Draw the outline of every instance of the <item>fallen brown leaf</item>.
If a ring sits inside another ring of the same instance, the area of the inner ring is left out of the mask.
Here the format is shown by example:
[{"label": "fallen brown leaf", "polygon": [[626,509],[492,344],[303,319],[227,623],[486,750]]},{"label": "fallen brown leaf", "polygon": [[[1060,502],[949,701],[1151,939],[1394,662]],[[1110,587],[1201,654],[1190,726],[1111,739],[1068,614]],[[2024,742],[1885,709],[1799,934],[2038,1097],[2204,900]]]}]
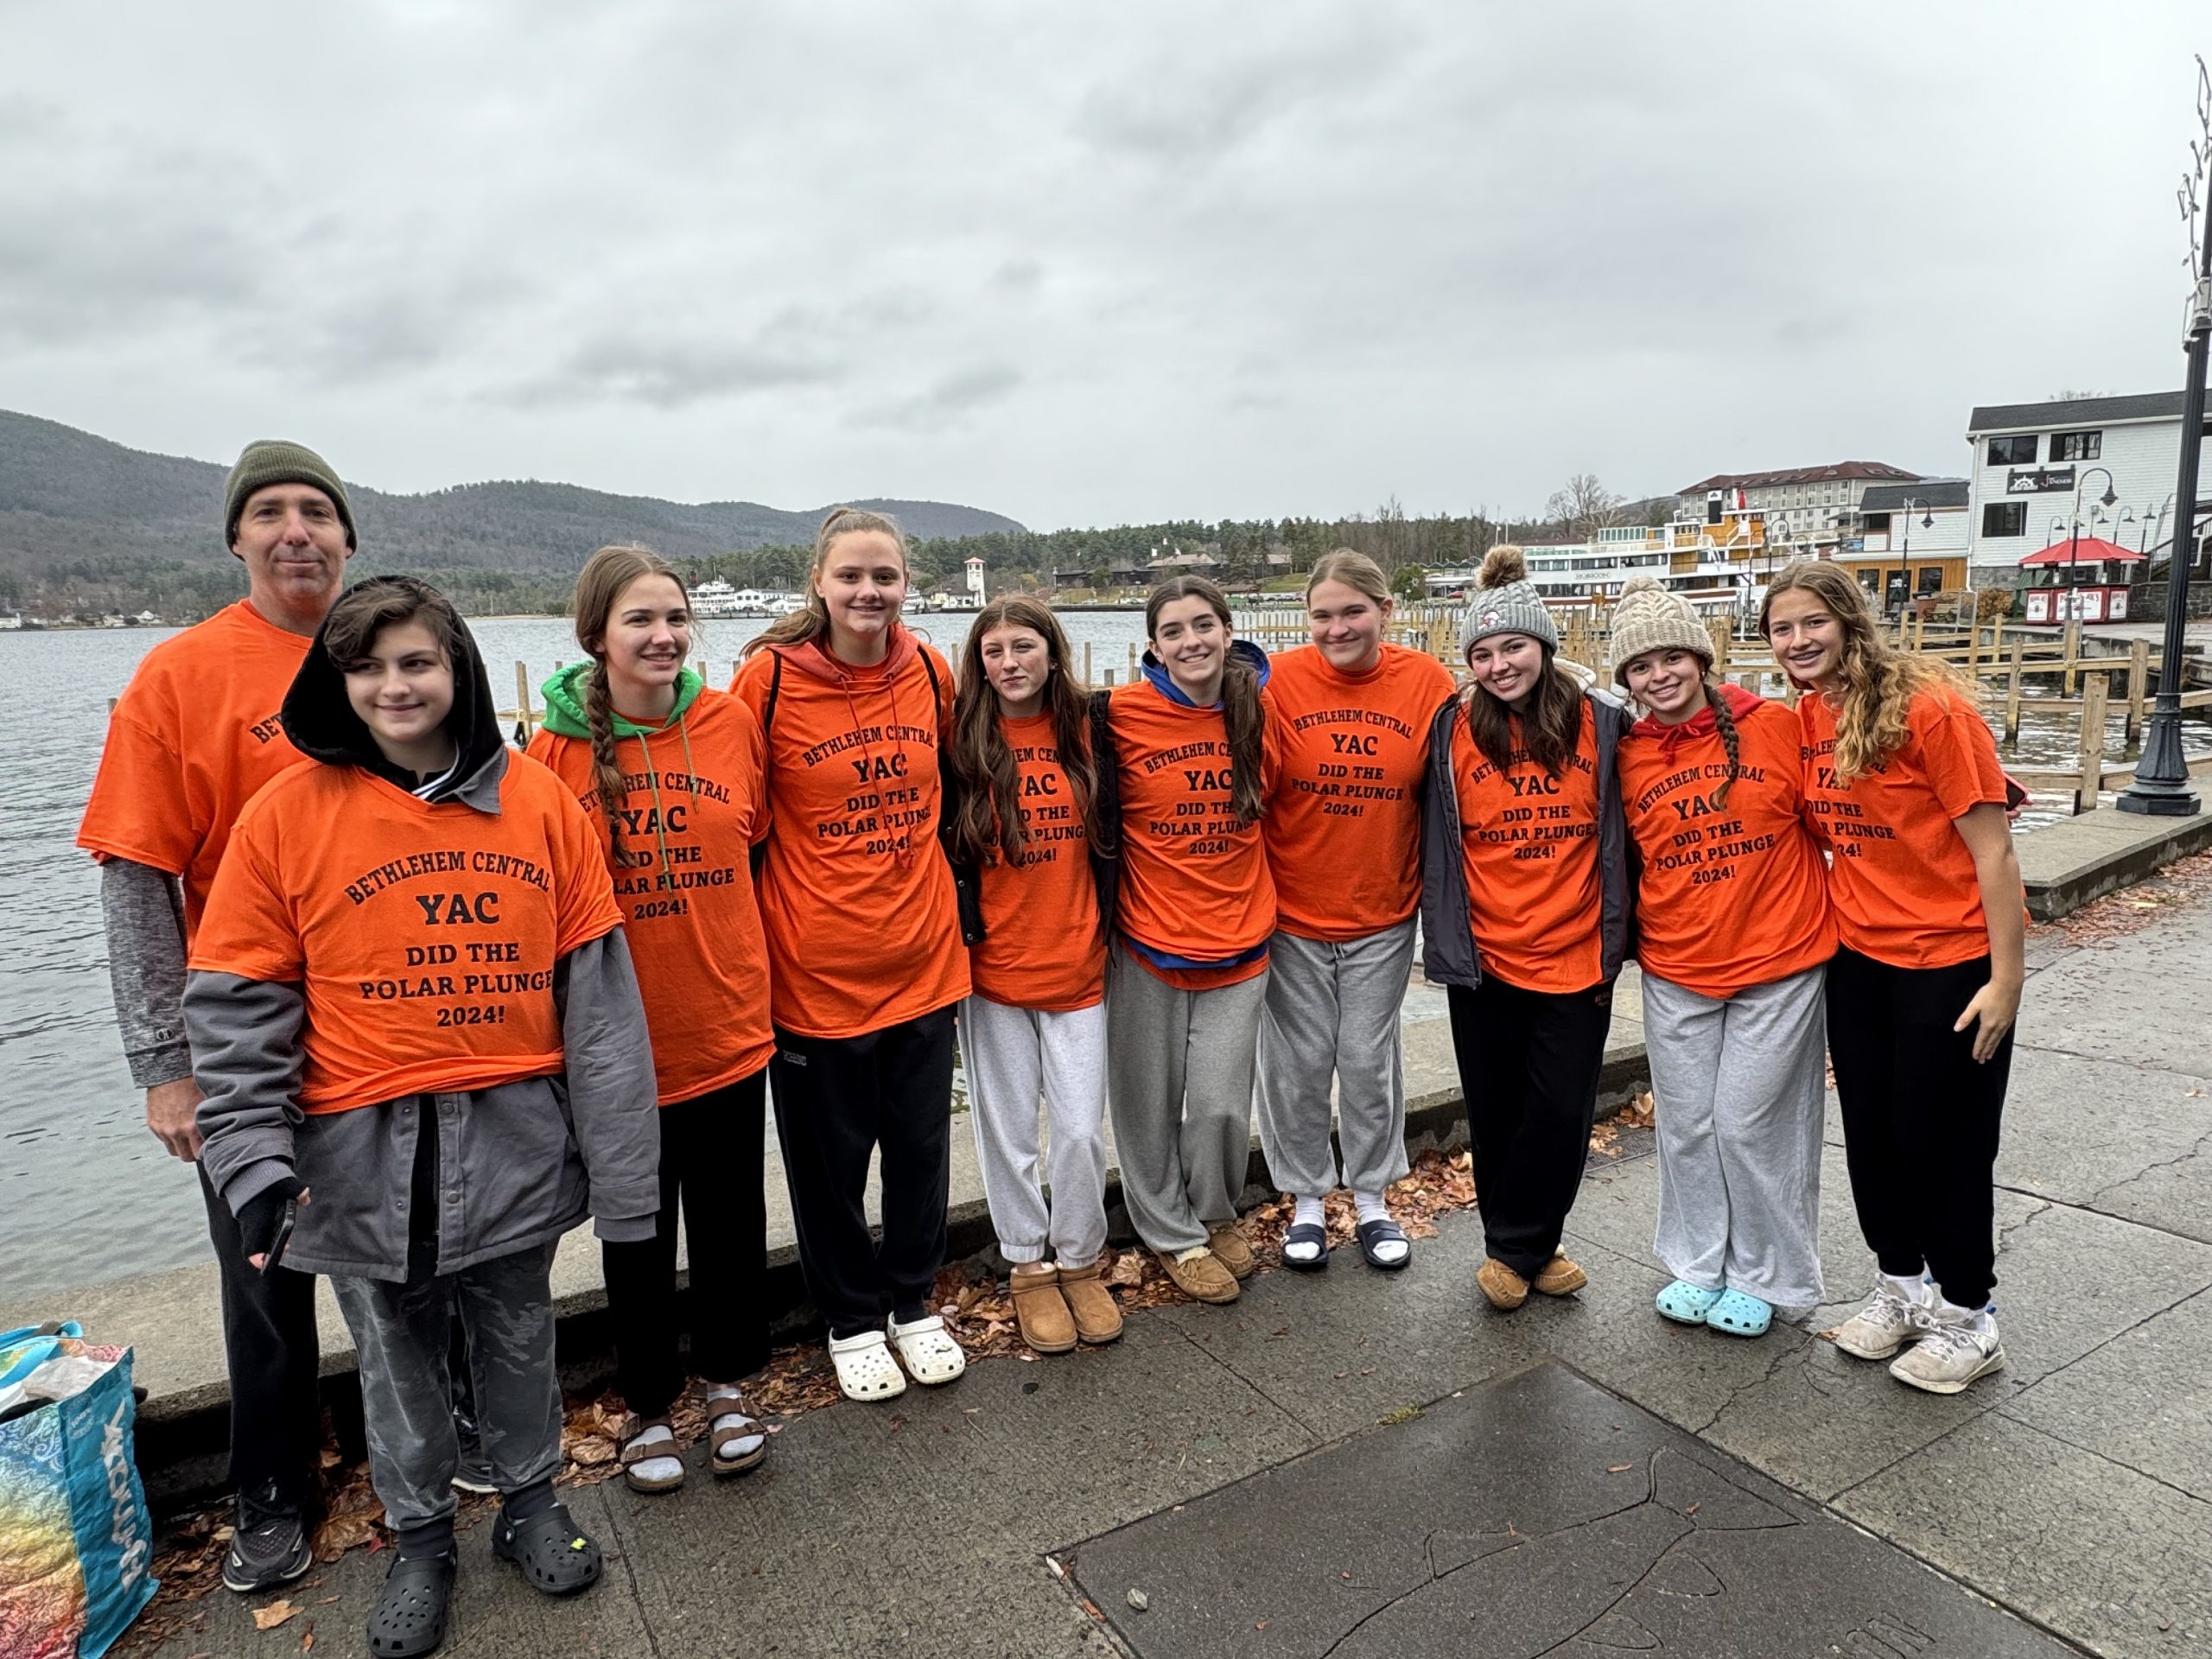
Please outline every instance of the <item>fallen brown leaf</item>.
[{"label": "fallen brown leaf", "polygon": [[253,1610],[251,1617],[257,1630],[266,1631],[282,1625],[297,1615],[301,1610],[288,1599],[281,1598],[267,1605]]}]

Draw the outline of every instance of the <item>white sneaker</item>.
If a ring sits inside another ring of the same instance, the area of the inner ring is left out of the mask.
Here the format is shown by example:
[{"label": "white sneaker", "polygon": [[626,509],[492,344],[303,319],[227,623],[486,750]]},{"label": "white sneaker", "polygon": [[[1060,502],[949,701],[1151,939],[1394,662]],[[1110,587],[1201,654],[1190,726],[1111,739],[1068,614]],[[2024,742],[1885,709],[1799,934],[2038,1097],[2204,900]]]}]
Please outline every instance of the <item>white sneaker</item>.
[{"label": "white sneaker", "polygon": [[2003,1368],[2005,1358],[1993,1317],[1985,1328],[1946,1319],[1937,1319],[1911,1349],[1891,1363],[1889,1373],[1898,1381],[1924,1391],[1942,1395],[1957,1395],[1981,1377]]},{"label": "white sneaker", "polygon": [[1923,1337],[1932,1326],[1931,1293],[1924,1283],[1918,1287],[1918,1296],[1909,1300],[1898,1289],[1886,1275],[1879,1277],[1866,1307],[1834,1332],[1833,1340],[1840,1350],[1865,1360],[1889,1359],[1904,1344]]}]

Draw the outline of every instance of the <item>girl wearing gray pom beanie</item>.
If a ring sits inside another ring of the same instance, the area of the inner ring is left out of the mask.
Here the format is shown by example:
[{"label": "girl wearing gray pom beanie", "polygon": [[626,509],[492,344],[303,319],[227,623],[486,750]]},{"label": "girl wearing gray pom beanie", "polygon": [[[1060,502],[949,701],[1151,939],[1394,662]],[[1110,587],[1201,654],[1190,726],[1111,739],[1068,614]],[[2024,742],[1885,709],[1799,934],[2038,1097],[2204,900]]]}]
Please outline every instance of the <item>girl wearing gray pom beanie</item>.
[{"label": "girl wearing gray pom beanie", "polygon": [[1616,979],[1627,950],[1631,899],[1616,751],[1630,720],[1611,693],[1586,686],[1555,659],[1558,634],[1518,548],[1497,547],[1486,558],[1463,619],[1460,642],[1473,682],[1438,713],[1432,730],[1422,831],[1424,972],[1447,988],[1455,1054],[1467,1110],[1487,1256],[1476,1278],[1485,1298],[1501,1312],[1520,1306],[1530,1291],[1565,1296],[1587,1283],[1585,1271],[1560,1251],[1565,1218],[1580,1189]]},{"label": "girl wearing gray pom beanie", "polygon": [[1648,711],[1620,746],[1619,767],[1628,822],[1639,856],[1637,921],[1645,1032],[1655,1095],[1661,1192],[1655,1250],[1675,1277],[1654,1301],[1662,1317],[1745,1338],[1768,1330],[1775,1306],[1809,1308],[1824,1300],[1816,1242],[1824,1100],[1823,976],[1836,944],[1821,857],[1803,821],[1800,724],[1793,710],[1713,679],[1713,643],[1688,601],[1641,576],[1623,588],[1611,627],[1616,676]]}]

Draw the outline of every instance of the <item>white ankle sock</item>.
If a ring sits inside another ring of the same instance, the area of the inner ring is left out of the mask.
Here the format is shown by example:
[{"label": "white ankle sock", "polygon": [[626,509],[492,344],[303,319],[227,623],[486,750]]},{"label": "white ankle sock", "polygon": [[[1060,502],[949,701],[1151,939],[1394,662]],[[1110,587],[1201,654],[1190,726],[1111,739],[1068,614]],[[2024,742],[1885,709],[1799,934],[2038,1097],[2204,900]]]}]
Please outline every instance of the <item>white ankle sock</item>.
[{"label": "white ankle sock", "polygon": [[1899,1297],[1909,1303],[1925,1303],[1930,1300],[1929,1289],[1923,1277],[1919,1276],[1904,1277],[1883,1274],[1881,1279],[1891,1287]]},{"label": "white ankle sock", "polygon": [[[1325,1227],[1325,1212],[1324,1200],[1320,1196],[1294,1195],[1293,1225],[1309,1224]],[[1284,1253],[1287,1259],[1300,1261],[1317,1261],[1326,1246],[1302,1243],[1284,1245]]]},{"label": "white ankle sock", "polygon": [[[1391,1219],[1382,1194],[1355,1192],[1354,1198],[1357,1220],[1362,1225],[1370,1221]],[[1375,1247],[1374,1255],[1383,1262],[1393,1262],[1402,1259],[1408,1254],[1409,1246],[1395,1240],[1385,1239]]]},{"label": "white ankle sock", "polygon": [[1933,1312],[1936,1319],[1941,1324],[1957,1326],[1986,1334],[1994,1330],[1994,1301],[1974,1310],[1937,1298]]}]

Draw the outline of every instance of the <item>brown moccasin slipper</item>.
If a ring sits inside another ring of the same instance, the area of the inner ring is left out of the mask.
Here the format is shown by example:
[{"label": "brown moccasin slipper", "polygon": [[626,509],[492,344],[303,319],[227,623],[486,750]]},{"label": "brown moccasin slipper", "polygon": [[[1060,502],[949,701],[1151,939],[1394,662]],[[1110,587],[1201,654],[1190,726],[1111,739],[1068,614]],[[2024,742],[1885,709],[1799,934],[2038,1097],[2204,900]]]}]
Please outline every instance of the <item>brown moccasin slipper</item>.
[{"label": "brown moccasin slipper", "polygon": [[1160,1262],[1171,1279],[1185,1294],[1200,1301],[1222,1305],[1237,1300],[1242,1289],[1229,1268],[1209,1249],[1202,1249],[1185,1260],[1179,1260],[1173,1253],[1155,1252]]},{"label": "brown moccasin slipper", "polygon": [[1256,1268],[1256,1260],[1250,1246],[1233,1224],[1210,1229],[1208,1247],[1238,1281],[1249,1278]]},{"label": "brown moccasin slipper", "polygon": [[1529,1290],[1529,1282],[1496,1258],[1486,1258],[1476,1274],[1478,1285],[1492,1306],[1501,1311],[1510,1311],[1518,1308],[1525,1302]]},{"label": "brown moccasin slipper", "polygon": [[1562,1253],[1555,1252],[1548,1264],[1529,1282],[1537,1292],[1552,1296],[1565,1296],[1574,1293],[1587,1286],[1587,1275],[1584,1269]]}]

